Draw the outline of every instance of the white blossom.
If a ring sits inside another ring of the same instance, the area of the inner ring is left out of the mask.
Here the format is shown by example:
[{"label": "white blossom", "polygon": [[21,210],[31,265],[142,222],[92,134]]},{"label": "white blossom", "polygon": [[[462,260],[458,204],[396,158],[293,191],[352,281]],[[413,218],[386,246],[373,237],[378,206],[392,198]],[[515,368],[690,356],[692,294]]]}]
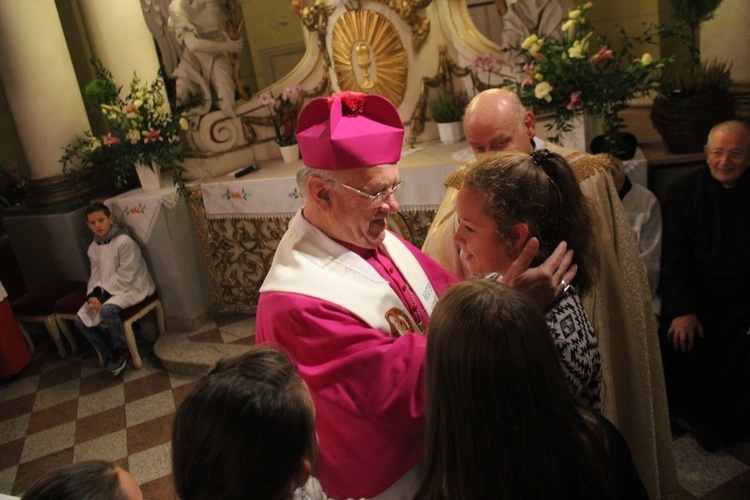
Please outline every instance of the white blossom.
[{"label": "white blossom", "polygon": [[561,30],[565,33],[567,33],[568,37],[572,38],[574,36],[577,23],[577,21],[572,19],[568,19],[570,20],[565,21],[561,27]]},{"label": "white blossom", "polygon": [[129,129],[126,135],[126,139],[132,144],[137,144],[140,139],[141,135],[139,131],[136,129]]},{"label": "white blossom", "polygon": [[530,36],[525,39],[522,43],[521,47],[525,50],[529,50],[531,46],[535,44],[538,40],[538,38],[536,34],[531,34]]},{"label": "white blossom", "polygon": [[540,83],[535,87],[535,96],[537,99],[544,100],[550,103],[552,99],[551,92],[553,88],[549,82],[544,81]]}]

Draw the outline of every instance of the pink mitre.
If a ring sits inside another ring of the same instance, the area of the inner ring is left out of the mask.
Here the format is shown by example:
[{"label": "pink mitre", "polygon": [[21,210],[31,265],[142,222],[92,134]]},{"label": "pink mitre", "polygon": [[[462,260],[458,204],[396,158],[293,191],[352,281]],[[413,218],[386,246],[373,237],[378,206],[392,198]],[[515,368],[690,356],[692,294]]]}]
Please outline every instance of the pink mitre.
[{"label": "pink mitre", "polygon": [[311,168],[329,170],[343,170],[395,163],[400,159],[404,133],[403,123],[394,105],[385,97],[352,92],[342,92],[327,98],[318,98],[311,101],[300,112],[296,133],[297,139],[304,164]]}]

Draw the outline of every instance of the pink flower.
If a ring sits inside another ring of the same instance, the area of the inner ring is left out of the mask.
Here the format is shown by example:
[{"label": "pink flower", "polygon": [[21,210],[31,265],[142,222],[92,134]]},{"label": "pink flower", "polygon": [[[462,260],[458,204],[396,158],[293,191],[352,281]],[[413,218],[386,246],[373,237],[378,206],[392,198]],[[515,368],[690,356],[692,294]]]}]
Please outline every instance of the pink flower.
[{"label": "pink flower", "polygon": [[579,109],[583,106],[583,102],[580,97],[580,92],[573,92],[571,95],[571,99],[566,108],[570,110]]},{"label": "pink flower", "polygon": [[476,76],[480,68],[484,71],[495,71],[499,69],[500,65],[496,58],[488,53],[473,56],[471,61],[472,73]]},{"label": "pink flower", "polygon": [[262,104],[266,106],[270,106],[274,104],[275,99],[274,98],[270,93],[266,92],[263,93],[259,95],[259,99]]},{"label": "pink flower", "polygon": [[134,118],[140,115],[139,110],[135,105],[130,104],[123,106],[123,115],[124,113],[127,118]]},{"label": "pink flower", "polygon": [[589,62],[595,65],[605,61],[613,59],[613,55],[612,51],[605,46],[601,46],[598,52],[594,55],[590,57]]},{"label": "pink flower", "polygon": [[285,88],[282,94],[282,99],[290,101],[296,99],[299,94],[302,90],[301,86],[297,84],[293,85],[290,85]]},{"label": "pink flower", "polygon": [[548,60],[548,59],[545,55],[540,52],[537,52],[534,56],[538,61],[542,61],[543,62]]},{"label": "pink flower", "polygon": [[522,87],[529,86],[533,86],[535,82],[534,78],[532,75],[528,75],[522,82],[521,85]]},{"label": "pink flower", "polygon": [[163,139],[161,136],[159,131],[152,129],[146,134],[144,141],[144,143],[163,141]]},{"label": "pink flower", "polygon": [[532,60],[531,62],[524,64],[523,69],[526,73],[531,74],[535,73],[535,63],[537,62]]},{"label": "pink flower", "polygon": [[111,133],[109,133],[103,140],[104,145],[109,146],[111,146],[116,145],[120,143],[120,139],[111,135]]}]

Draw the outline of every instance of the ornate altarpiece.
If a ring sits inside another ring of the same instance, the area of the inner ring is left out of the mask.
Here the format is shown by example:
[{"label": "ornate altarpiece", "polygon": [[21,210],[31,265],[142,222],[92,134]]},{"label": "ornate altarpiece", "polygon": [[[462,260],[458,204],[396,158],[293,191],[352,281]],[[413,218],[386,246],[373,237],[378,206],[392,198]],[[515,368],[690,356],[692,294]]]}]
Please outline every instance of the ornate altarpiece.
[{"label": "ornate altarpiece", "polygon": [[[445,87],[452,90],[455,82],[463,78],[466,86],[476,88],[478,83],[468,68],[468,61],[479,52],[491,52],[500,59],[499,48],[474,30],[465,3],[454,0],[409,0],[401,2],[382,0],[354,0],[333,5],[323,2],[307,7],[294,0],[302,23],[309,35],[306,54],[293,72],[267,89],[277,96],[289,84],[301,84],[303,100],[344,90],[383,94],[397,105],[407,127],[407,142],[413,147],[415,143],[430,142],[436,135],[433,124],[426,132],[425,110],[429,88]],[[257,304],[259,289],[271,264],[275,250],[288,225],[289,217],[268,217],[207,219],[202,190],[198,186],[192,188],[190,203],[194,221],[197,228],[219,311],[254,312]],[[197,129],[191,133],[190,142],[195,151],[192,159],[193,175],[198,178],[217,177],[254,161],[263,162],[277,155],[270,118],[257,96],[236,105],[237,118],[229,118],[217,110],[203,116]],[[390,226],[418,247],[423,243],[435,212],[435,207],[398,212],[390,221]],[[430,182],[442,183],[442,179],[430,179]]]}]

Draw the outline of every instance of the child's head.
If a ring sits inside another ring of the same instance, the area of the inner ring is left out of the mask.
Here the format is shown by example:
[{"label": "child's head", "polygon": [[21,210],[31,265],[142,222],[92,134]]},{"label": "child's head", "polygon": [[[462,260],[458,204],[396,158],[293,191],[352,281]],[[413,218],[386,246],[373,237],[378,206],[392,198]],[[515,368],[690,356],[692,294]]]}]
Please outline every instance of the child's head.
[{"label": "child's head", "polygon": [[440,299],[431,315],[427,338],[426,377],[426,446],[424,478],[419,498],[510,498],[522,495],[523,488],[543,475],[527,477],[527,473],[548,457],[539,458],[539,449],[544,449],[550,433],[570,431],[565,418],[577,414],[575,403],[566,384],[554,344],[541,309],[526,295],[493,280],[471,279],[454,285]]},{"label": "child's head", "polygon": [[111,462],[99,460],[90,460],[72,464],[53,471],[35,482],[23,495],[22,500],[77,500],[81,499],[100,500],[143,500],[139,486],[131,475]]},{"label": "child's head", "polygon": [[520,401],[533,399],[535,394],[547,392],[549,383],[568,393],[553,340],[540,307],[524,294],[493,280],[483,279],[471,279],[452,286],[440,299],[431,315],[427,338],[427,370],[426,383],[431,417],[439,418],[457,418],[443,424],[456,424],[460,415],[472,415],[489,423],[497,418],[498,423],[526,403]]},{"label": "child's head", "polygon": [[270,346],[255,346],[245,354],[220,361],[211,372],[200,380],[178,408],[173,429],[172,453],[173,473],[178,495],[184,500],[245,498],[270,499],[288,498],[295,488],[306,481],[317,453],[317,445],[314,428],[314,408],[309,391],[289,359],[284,353]]},{"label": "child's head", "polygon": [[115,221],[108,207],[102,203],[92,203],[85,211],[87,221],[87,225],[92,232],[98,237],[102,238],[108,234]]},{"label": "child's head", "polygon": [[574,262],[579,266],[575,284],[582,293],[592,286],[598,261],[594,239],[594,215],[578,184],[577,180],[563,157],[545,150],[529,154],[503,152],[484,156],[470,165],[458,196],[457,209],[459,225],[454,238],[461,249],[470,270],[478,275],[493,272],[505,273],[512,262],[519,255],[529,237],[537,237],[540,242],[540,251],[532,265],[537,266],[550,255],[562,240],[574,251]]}]

